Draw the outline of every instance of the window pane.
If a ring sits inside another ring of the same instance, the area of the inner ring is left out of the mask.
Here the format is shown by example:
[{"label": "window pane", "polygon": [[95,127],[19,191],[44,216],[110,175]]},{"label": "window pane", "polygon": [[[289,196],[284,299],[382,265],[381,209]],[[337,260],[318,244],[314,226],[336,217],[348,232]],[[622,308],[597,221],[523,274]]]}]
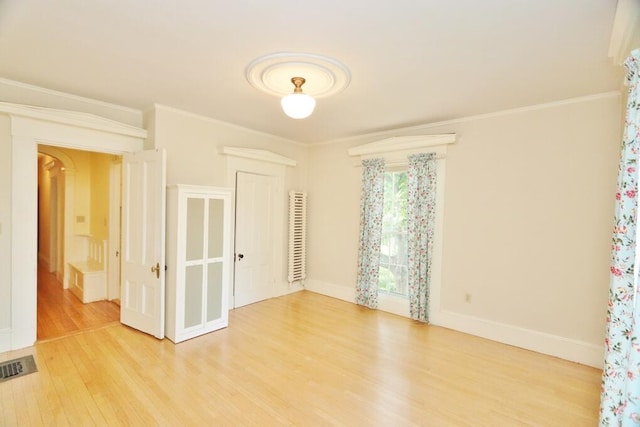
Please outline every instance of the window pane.
[{"label": "window pane", "polygon": [[406,185],[407,177],[406,172],[385,172],[384,189],[384,205],[379,277],[379,291],[406,296],[407,292],[407,232],[406,227],[407,221],[406,217],[407,209],[407,189]]}]

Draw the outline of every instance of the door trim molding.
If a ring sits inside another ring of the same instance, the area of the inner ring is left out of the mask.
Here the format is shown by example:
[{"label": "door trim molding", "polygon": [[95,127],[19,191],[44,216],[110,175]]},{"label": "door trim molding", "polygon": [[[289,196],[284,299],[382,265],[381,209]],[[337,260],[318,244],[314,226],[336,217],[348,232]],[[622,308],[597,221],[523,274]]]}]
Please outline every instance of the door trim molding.
[{"label": "door trim molding", "polygon": [[[239,149],[227,151],[226,164],[226,186],[236,189],[236,178],[237,172],[243,172],[274,177],[275,183],[274,202],[272,207],[273,211],[273,221],[272,226],[274,247],[278,249],[273,251],[272,266],[273,281],[277,287],[282,282],[285,273],[283,268],[286,250],[284,237],[285,213],[285,194],[284,190],[286,167],[284,162],[275,162],[264,159],[259,159],[242,155],[251,152],[252,149]],[[236,224],[235,202],[237,195],[234,190],[231,218],[234,237]],[[234,292],[229,292],[229,307],[235,307]],[[272,287],[270,297],[274,297],[284,293]],[[231,283],[235,283],[235,266],[232,270]],[[232,248],[235,254],[235,240]],[[274,153],[270,153],[276,156],[285,158]]]},{"label": "door trim molding", "polygon": [[11,249],[12,253],[10,295],[10,339],[8,343],[1,343],[0,352],[24,348],[34,344],[37,336],[37,193],[37,145],[41,144],[117,154],[142,150],[146,130],[140,129],[133,133],[133,127],[88,114],[41,108],[36,109],[16,104],[0,103],[0,112],[8,115],[11,122],[11,158]]},{"label": "door trim molding", "polygon": [[122,159],[118,158],[110,163],[109,170],[109,210],[108,214],[109,228],[108,263],[107,286],[107,298],[109,301],[120,300],[121,236],[121,199],[122,195],[121,188]]}]

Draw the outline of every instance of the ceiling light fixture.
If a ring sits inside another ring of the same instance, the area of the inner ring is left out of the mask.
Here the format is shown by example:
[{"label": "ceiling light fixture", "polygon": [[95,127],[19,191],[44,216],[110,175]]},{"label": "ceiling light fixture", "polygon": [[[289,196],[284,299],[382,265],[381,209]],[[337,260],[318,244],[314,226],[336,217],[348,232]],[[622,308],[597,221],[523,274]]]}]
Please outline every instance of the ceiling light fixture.
[{"label": "ceiling light fixture", "polygon": [[[335,59],[319,55],[307,53],[280,52],[266,55],[253,60],[245,70],[245,77],[252,86],[264,92],[281,98],[281,105],[287,116],[297,119],[307,118],[314,110],[315,106],[315,100],[337,94],[343,90],[349,85],[351,77],[350,73],[346,66]],[[289,103],[301,105],[297,107],[289,107]],[[295,87],[292,94],[291,90],[291,82]],[[301,91],[304,83],[304,93]]]},{"label": "ceiling light fixture", "polygon": [[316,103],[315,99],[311,96],[303,93],[301,86],[307,81],[302,77],[292,77],[291,81],[295,87],[293,93],[283,97],[281,100],[281,105],[286,115],[295,119],[303,119],[309,117],[312,113],[315,107]]}]

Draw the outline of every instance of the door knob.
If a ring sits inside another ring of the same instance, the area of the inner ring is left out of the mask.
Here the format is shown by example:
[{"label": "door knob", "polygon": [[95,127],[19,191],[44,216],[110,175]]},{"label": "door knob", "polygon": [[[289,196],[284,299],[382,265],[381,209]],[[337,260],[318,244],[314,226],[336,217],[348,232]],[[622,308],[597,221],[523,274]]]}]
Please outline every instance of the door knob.
[{"label": "door knob", "polygon": [[244,255],[240,253],[240,254],[237,255],[238,260],[242,260],[244,257]]},{"label": "door knob", "polygon": [[156,265],[151,267],[151,271],[156,273],[156,277],[159,278],[160,274],[160,268],[159,263],[156,263]]}]

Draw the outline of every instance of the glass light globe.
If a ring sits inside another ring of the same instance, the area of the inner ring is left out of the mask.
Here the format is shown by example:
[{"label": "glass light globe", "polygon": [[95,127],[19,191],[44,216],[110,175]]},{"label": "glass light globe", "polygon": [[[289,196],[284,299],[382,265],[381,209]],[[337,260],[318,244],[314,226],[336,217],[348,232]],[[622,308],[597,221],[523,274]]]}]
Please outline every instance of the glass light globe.
[{"label": "glass light globe", "polygon": [[281,103],[283,110],[287,116],[296,119],[304,119],[311,115],[315,107],[316,103],[315,99],[311,96],[303,93],[292,93],[282,98]]}]

